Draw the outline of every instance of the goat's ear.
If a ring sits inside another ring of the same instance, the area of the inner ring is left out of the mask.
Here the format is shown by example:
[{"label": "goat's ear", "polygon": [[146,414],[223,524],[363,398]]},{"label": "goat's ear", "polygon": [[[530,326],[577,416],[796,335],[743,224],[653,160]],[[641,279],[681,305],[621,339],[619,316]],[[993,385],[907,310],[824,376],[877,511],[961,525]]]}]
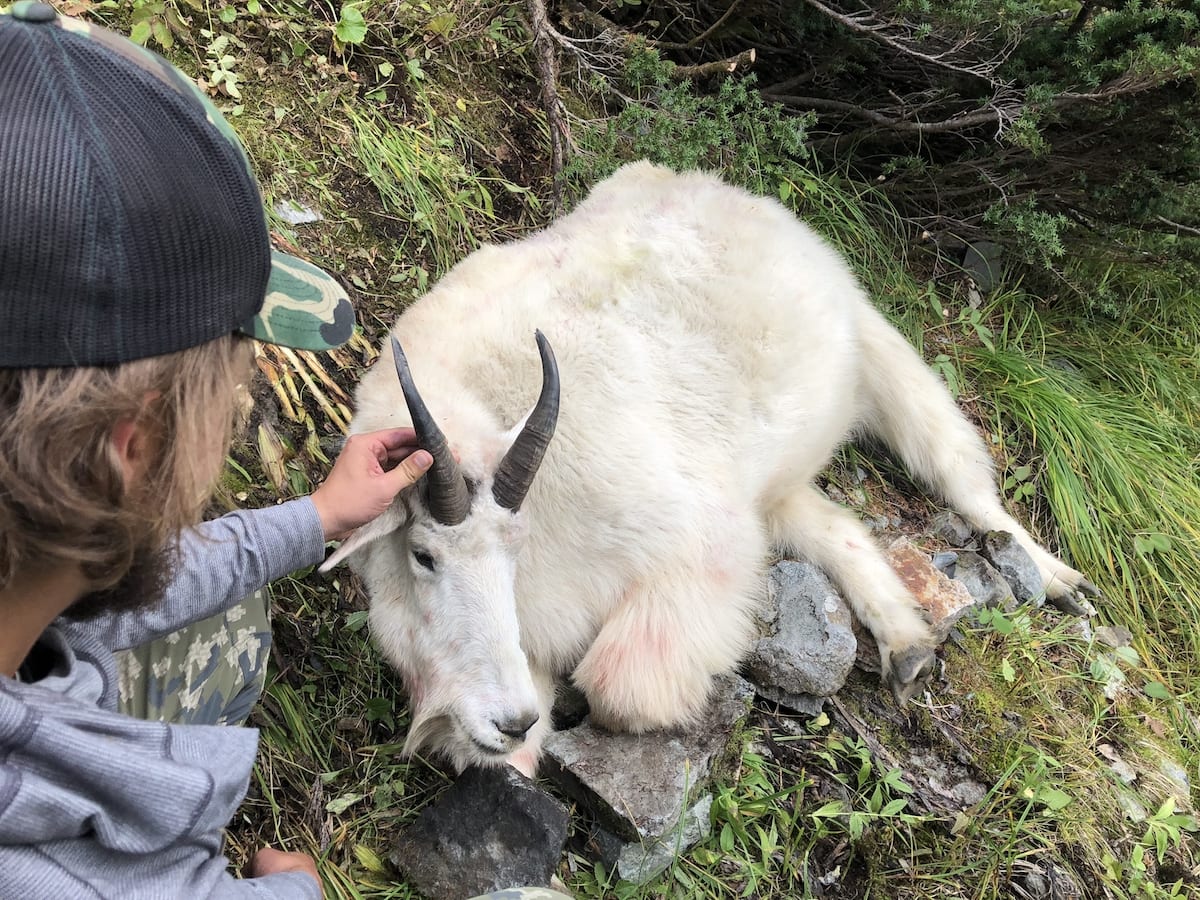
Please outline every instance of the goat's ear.
[{"label": "goat's ear", "polygon": [[375,519],[352,532],[328,558],[319,567],[319,571],[326,572],[358,550],[379,539],[389,535],[403,526],[407,519],[407,509],[402,499],[398,497],[387,510]]}]

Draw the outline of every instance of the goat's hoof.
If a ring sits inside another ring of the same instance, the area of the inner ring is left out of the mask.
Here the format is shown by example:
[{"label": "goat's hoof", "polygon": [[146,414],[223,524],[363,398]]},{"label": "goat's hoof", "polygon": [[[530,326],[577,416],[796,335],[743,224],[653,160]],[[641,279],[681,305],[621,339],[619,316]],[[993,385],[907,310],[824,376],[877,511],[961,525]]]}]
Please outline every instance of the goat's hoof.
[{"label": "goat's hoof", "polygon": [[916,647],[897,653],[891,654],[887,680],[897,703],[903,705],[925,689],[932,675],[936,658],[933,649],[925,647]]},{"label": "goat's hoof", "polygon": [[1047,597],[1047,602],[1063,613],[1083,618],[1087,618],[1095,614],[1096,610],[1086,599],[1078,599],[1069,593],[1056,597]]}]

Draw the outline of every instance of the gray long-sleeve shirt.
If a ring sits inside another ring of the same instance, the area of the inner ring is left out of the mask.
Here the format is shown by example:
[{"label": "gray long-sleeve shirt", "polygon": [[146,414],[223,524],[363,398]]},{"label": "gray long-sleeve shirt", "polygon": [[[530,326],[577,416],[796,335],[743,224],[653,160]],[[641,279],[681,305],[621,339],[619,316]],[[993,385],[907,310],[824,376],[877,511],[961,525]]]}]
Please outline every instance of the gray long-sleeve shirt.
[{"label": "gray long-sleeve shirt", "polygon": [[117,713],[117,678],[114,651],[133,647],[225,610],[271,580],[320,561],[324,551],[323,530],[312,502],[306,498],[268,509],[234,513],[206,523],[183,536],[179,569],[162,603],[149,611],[105,616],[86,623],[55,622],[40,640],[56,661],[48,676],[27,684],[0,675],[0,900],[178,898],[319,898],[318,885],[304,873],[283,873],[244,881],[230,875],[223,852],[223,831],[245,795],[257,751],[258,731],[249,728],[175,725],[133,719]]}]

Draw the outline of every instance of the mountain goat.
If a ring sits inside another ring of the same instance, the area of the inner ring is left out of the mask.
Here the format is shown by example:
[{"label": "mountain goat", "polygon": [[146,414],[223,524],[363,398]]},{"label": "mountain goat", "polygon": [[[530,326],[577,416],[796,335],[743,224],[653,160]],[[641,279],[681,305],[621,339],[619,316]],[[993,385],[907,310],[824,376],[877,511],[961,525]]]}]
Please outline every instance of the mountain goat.
[{"label": "mountain goat", "polygon": [[800,553],[830,574],[879,645],[885,679],[902,701],[921,686],[932,664],[932,640],[924,617],[859,520],[824,496],[812,481],[856,428],[883,438],[909,468],[977,528],[1010,530],[1037,562],[1051,597],[1093,589],[1081,575],[1045,551],[1002,509],[985,445],[919,356],[870,304],[840,255],[778,203],[727,185],[714,176],[635,163],[599,184],[574,211],[533,237],[475,251],[399,317],[380,357],[358,387],[354,432],[413,424],[436,463],[420,487],[406,491],[383,517],[352,536],[325,565],[348,556],[368,587],[372,637],[407,682],[413,715],[406,750],[432,745],[461,766],[505,761],[532,772],[548,729],[556,681],[569,676],[586,695],[594,721],[616,730],[642,731],[682,723],[703,707],[713,675],[736,668],[756,638],[754,612],[763,595],[770,547]]}]

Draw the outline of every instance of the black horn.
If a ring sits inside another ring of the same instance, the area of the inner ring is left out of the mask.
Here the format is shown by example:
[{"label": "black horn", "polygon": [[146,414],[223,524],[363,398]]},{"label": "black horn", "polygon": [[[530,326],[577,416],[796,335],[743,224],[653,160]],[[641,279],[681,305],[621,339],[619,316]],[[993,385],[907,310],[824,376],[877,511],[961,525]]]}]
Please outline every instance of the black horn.
[{"label": "black horn", "polygon": [[469,510],[470,498],[466,482],[442,432],[434,420],[416,388],[405,356],[397,339],[392,335],[391,342],[396,370],[410,414],[419,445],[431,454],[434,462],[426,477],[428,506],[435,520],[445,525],[457,525],[465,519]]},{"label": "black horn", "polygon": [[543,383],[540,396],[523,429],[505,455],[498,468],[493,483],[493,496],[498,505],[515,512],[519,509],[528,491],[554,433],[559,410],[560,384],[558,368],[552,349],[544,335],[537,330],[536,337],[542,365]]}]

